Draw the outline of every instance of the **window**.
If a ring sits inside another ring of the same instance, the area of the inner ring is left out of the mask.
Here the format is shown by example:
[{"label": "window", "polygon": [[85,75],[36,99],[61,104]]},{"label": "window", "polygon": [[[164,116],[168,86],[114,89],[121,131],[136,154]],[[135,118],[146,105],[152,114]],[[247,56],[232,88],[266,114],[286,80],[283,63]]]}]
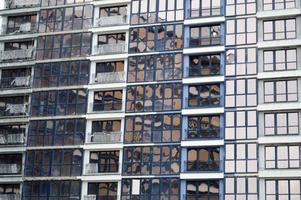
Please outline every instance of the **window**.
[{"label": "window", "polygon": [[98,35],[98,45],[111,44],[113,44],[124,43],[125,41],[126,34],[124,33],[116,33],[114,34],[108,34],[102,35]]},{"label": "window", "polygon": [[85,5],[83,6],[78,6],[59,8],[54,8],[40,11],[39,28],[39,32],[43,32],[41,33],[48,32],[63,31],[83,29],[87,29],[92,27],[93,7],[92,5]]},{"label": "window", "polygon": [[225,140],[248,140],[257,139],[257,111],[253,110],[248,110],[250,111],[227,111],[225,114]]},{"label": "window", "polygon": [[28,113],[28,96],[10,96],[8,97],[1,97],[0,100],[0,117],[7,116],[14,116],[27,115]]},{"label": "window", "polygon": [[219,192],[220,192],[219,185],[219,180],[200,180],[198,181],[187,181],[186,184],[186,199],[189,200],[208,199],[216,199],[218,200],[220,195]]},{"label": "window", "polygon": [[18,154],[0,154],[0,162],[1,170],[0,175],[18,174],[21,174],[22,172],[22,159],[23,155],[20,153]]},{"label": "window", "polygon": [[189,70],[189,77],[208,76],[220,75],[221,61],[221,55],[217,55],[197,55],[189,56],[189,63],[190,61]]},{"label": "window", "polygon": [[128,62],[129,63],[128,68],[128,82],[144,82],[173,80],[182,79],[182,61],[183,57],[182,54],[178,53],[173,54],[169,53],[170,54],[165,54],[151,55],[141,56],[129,57]]},{"label": "window", "polygon": [[295,0],[263,0],[263,10],[278,10],[294,8],[296,7],[296,3]]},{"label": "window", "polygon": [[187,139],[213,139],[220,138],[220,124],[221,124],[220,120],[220,116],[216,115],[206,115],[202,116],[194,116],[188,117],[188,124]]},{"label": "window", "polygon": [[257,79],[253,79],[249,78],[251,79],[242,79],[230,80],[226,80],[226,92],[225,103],[226,107],[243,107],[256,106],[257,104]]},{"label": "window", "polygon": [[157,84],[143,85],[133,86],[127,87],[127,103],[126,112],[137,112],[158,111],[181,110],[182,90],[182,85],[179,83],[167,83],[165,84]]},{"label": "window", "polygon": [[191,27],[190,28],[190,34],[189,47],[199,47],[203,46],[220,45],[222,41],[221,32],[221,25],[213,25],[211,26]]},{"label": "window", "polygon": [[285,49],[281,50],[267,50],[263,52],[264,60],[264,71],[276,71],[293,70],[297,69],[297,50],[295,49]]},{"label": "window", "polygon": [[96,111],[111,111],[122,110],[122,90],[114,90],[112,91],[100,91],[94,92],[94,93],[93,112]]},{"label": "window", "polygon": [[93,121],[92,124],[92,132],[120,132],[121,130],[121,120],[105,120],[103,121]]},{"label": "window", "polygon": [[22,50],[33,49],[34,47],[34,41],[19,41],[17,42],[5,42],[4,45],[4,51],[17,50]]},{"label": "window", "polygon": [[180,200],[180,182],[179,178],[171,178],[165,177],[163,178],[148,178],[132,179],[128,179],[126,178],[122,179],[122,192],[121,190],[122,199],[142,199],[146,200],[159,199],[165,199]]},{"label": "window", "polygon": [[265,113],[264,116],[264,134],[267,135],[294,135],[299,134],[299,113],[295,112],[291,112],[293,113]]},{"label": "window", "polygon": [[60,180],[58,181],[24,181],[23,186],[22,199],[26,200],[37,199],[69,199],[80,199],[81,197],[81,182],[76,180]]},{"label": "window", "polygon": [[101,182],[97,183],[88,183],[88,195],[96,195],[96,199],[105,200],[113,200],[117,199],[117,195],[118,191],[117,192],[118,187],[118,183],[116,182]]},{"label": "window", "polygon": [[25,15],[23,16],[11,16],[7,17],[7,28],[6,33],[8,34],[17,33],[21,33],[32,32],[36,31],[36,15]]},{"label": "window", "polygon": [[38,64],[35,67],[34,86],[35,88],[48,87],[72,86],[73,85],[84,85],[88,84],[89,80],[89,71],[90,65],[89,61],[77,61],[71,62],[67,61],[69,62],[48,63]]},{"label": "window", "polygon": [[76,89],[78,90],[68,90],[50,91],[36,92],[32,93],[31,112],[33,116],[45,116],[66,115],[73,115],[84,114],[86,113],[87,97],[87,90]]},{"label": "window", "polygon": [[163,146],[159,146],[137,147],[124,147],[123,152],[123,175],[139,176],[140,175],[151,175],[174,174],[180,174],[180,150],[179,146]]},{"label": "window", "polygon": [[39,60],[52,59],[64,58],[75,57],[85,57],[90,55],[91,47],[91,45],[92,33],[74,33],[70,34],[50,35],[45,36],[41,36],[38,38],[37,53],[37,59]]},{"label": "window", "polygon": [[100,14],[98,15],[101,17],[119,16],[122,15],[122,16],[126,16],[127,14],[127,6],[117,6],[113,7],[101,7],[99,11]]},{"label": "window", "polygon": [[300,146],[294,145],[291,145],[287,146],[265,146],[265,168],[268,169],[285,169],[300,168]]},{"label": "window", "polygon": [[24,142],[24,137],[26,132],[27,126],[26,124],[13,124],[9,125],[0,125],[0,145],[15,144],[23,144]]},{"label": "window", "polygon": [[226,177],[225,180],[225,199],[247,199],[258,200],[258,193],[259,195],[258,188],[258,181],[257,177]]},{"label": "window", "polygon": [[182,0],[133,0],[131,3],[131,25],[158,23],[166,22],[179,21],[184,19],[184,1]]},{"label": "window", "polygon": [[86,123],[85,119],[79,119],[81,118],[77,119],[46,120],[34,121],[30,121],[29,131],[27,138],[27,146],[60,146],[77,145],[81,145],[84,143],[86,127]]},{"label": "window", "polygon": [[0,195],[7,196],[9,199],[10,194],[12,196],[16,194],[17,195],[19,195],[21,193],[20,190],[20,184],[0,184]]},{"label": "window", "polygon": [[97,75],[99,73],[116,72],[123,72],[124,70],[124,61],[111,61],[113,62],[108,62],[96,63],[96,71]]},{"label": "window", "polygon": [[26,153],[25,176],[33,177],[40,176],[49,176],[47,177],[56,176],[81,176],[82,172],[83,153],[81,149],[53,149],[51,150],[28,150]]},{"label": "window", "polygon": [[92,164],[96,164],[97,167],[95,168],[98,169],[94,171],[97,173],[107,173],[118,172],[119,166],[119,151],[103,151],[95,152],[97,151],[94,151],[90,152],[90,159],[89,163]]},{"label": "window", "polygon": [[171,25],[161,25],[144,27],[130,28],[130,36],[129,53],[139,53],[159,51],[179,50],[183,48],[183,24],[175,24]]},{"label": "window", "polygon": [[226,16],[232,16],[245,15],[256,14],[256,0],[247,0],[243,1],[235,0],[226,0]]},{"label": "window", "polygon": [[263,40],[265,41],[278,40],[288,39],[292,39],[296,38],[296,19],[283,19],[283,20],[263,21],[263,32],[264,36]]},{"label": "window", "polygon": [[218,147],[204,147],[200,148],[188,148],[187,151],[187,164],[186,169],[188,172],[193,171],[193,172],[200,171],[219,171],[221,170],[220,161],[220,148]]},{"label": "window", "polygon": [[188,107],[216,107],[221,105],[220,86],[219,84],[206,84],[202,85],[190,85],[188,89],[189,90],[188,103]]},{"label": "window", "polygon": [[293,102],[298,101],[298,84],[297,80],[281,80],[277,81],[268,81],[264,82],[264,101],[265,103],[282,102]]},{"label": "window", "polygon": [[220,16],[222,13],[222,9],[220,0],[190,0],[190,18],[205,17]]},{"label": "window", "polygon": [[4,69],[1,71],[1,75],[0,84],[1,88],[6,88],[25,87],[29,87],[31,84],[31,68],[17,68],[15,69]]},{"label": "window", "polygon": [[249,18],[231,19],[226,21],[226,34],[227,32],[226,39],[226,44],[227,46],[238,45],[255,44],[257,41],[257,22],[256,18],[252,17],[247,17]]},{"label": "window", "polygon": [[225,70],[226,76],[237,76],[252,75],[256,75],[257,73],[257,49],[255,48],[237,48],[233,49],[228,49],[226,52],[226,63]]},{"label": "window", "polygon": [[181,126],[182,122],[181,115],[177,114],[158,114],[154,115],[147,115],[131,116],[127,116],[125,120],[125,124],[124,143],[130,143],[128,144],[139,143],[154,143],[161,142],[159,143],[170,142],[179,142],[181,135]]},{"label": "window", "polygon": [[268,199],[274,200],[279,199],[300,199],[301,195],[300,188],[300,179],[296,180],[292,179],[272,180],[268,180],[265,180],[265,198]]},{"label": "window", "polygon": [[250,173],[257,172],[257,144],[253,143],[240,143],[238,144],[225,144],[225,173]]},{"label": "window", "polygon": [[86,3],[89,2],[94,1],[92,0],[41,0],[41,7],[53,6],[60,5],[74,4],[86,2]]}]

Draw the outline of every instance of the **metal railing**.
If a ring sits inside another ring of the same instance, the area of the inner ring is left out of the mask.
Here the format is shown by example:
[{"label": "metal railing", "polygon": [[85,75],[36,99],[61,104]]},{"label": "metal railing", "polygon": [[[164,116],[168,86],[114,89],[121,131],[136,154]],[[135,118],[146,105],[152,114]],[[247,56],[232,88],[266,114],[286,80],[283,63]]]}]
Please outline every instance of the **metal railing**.
[{"label": "metal railing", "polygon": [[0,80],[0,88],[10,88],[25,87],[29,87],[31,83],[31,76],[24,76],[22,77],[2,77]]},{"label": "metal railing", "polygon": [[8,50],[4,50],[0,51],[0,60],[17,60],[30,59],[34,57],[35,49],[36,48],[28,48],[30,49],[26,49]]},{"label": "metal railing", "polygon": [[199,129],[185,129],[185,140],[200,140],[207,139],[205,140],[212,139],[220,139],[220,132],[221,128],[219,127],[215,128]]},{"label": "metal railing", "polygon": [[99,196],[101,195],[84,195],[84,200],[117,200],[119,199],[117,195]]},{"label": "metal railing", "polygon": [[188,108],[216,108],[221,107],[221,97],[217,95],[214,97],[207,98],[191,97],[185,98],[185,103],[188,103],[183,107]]},{"label": "metal railing", "polygon": [[27,105],[25,104],[12,104],[8,103],[7,105],[6,103],[6,107],[1,107],[0,105],[0,116],[11,116],[22,115],[26,115],[27,113]]},{"label": "metal railing", "polygon": [[101,17],[97,19],[96,20],[96,27],[106,26],[119,25],[127,24],[127,16],[123,15],[116,15],[118,16],[113,16]]},{"label": "metal railing", "polygon": [[19,27],[13,27],[11,28],[5,24],[2,25],[2,30],[0,34],[3,35],[13,35],[22,34],[33,33],[37,32],[37,25],[29,22],[19,25],[21,26]]},{"label": "metal railing", "polygon": [[38,7],[40,4],[40,0],[5,0],[5,4],[7,9],[17,8],[30,7]]},{"label": "metal railing", "polygon": [[0,164],[0,174],[15,174],[20,173],[20,165],[14,164]]},{"label": "metal railing", "polygon": [[195,161],[186,161],[184,162],[185,166],[185,172],[220,172],[222,169],[222,161],[220,160],[213,160],[203,161],[197,160]]},{"label": "metal railing", "polygon": [[20,133],[16,134],[0,134],[0,144],[23,144],[24,142],[24,133]]},{"label": "metal railing", "polygon": [[121,141],[121,132],[95,132],[91,134],[91,133],[88,134],[89,140],[89,142],[94,143],[101,143],[105,144],[120,143]]},{"label": "metal railing", "polygon": [[107,173],[118,173],[119,163],[115,164],[105,164],[93,163],[90,163],[86,164],[86,174],[90,174]]},{"label": "metal railing", "polygon": [[187,44],[189,44],[189,47],[192,48],[200,47],[209,46],[221,45],[222,43],[222,37],[221,35],[213,36],[213,35],[209,37],[193,38],[188,38]]},{"label": "metal railing", "polygon": [[94,47],[94,55],[105,54],[111,54],[124,53],[126,51],[125,48],[125,42],[121,42],[112,44],[107,44],[99,45]]},{"label": "metal railing", "polygon": [[19,194],[0,194],[0,200],[20,200],[21,199],[21,195]]},{"label": "metal railing", "polygon": [[109,72],[101,73],[97,73],[95,77],[95,74],[91,75],[93,76],[93,82],[96,83],[117,83],[124,82],[125,80],[125,75],[124,71],[119,71],[121,72]]}]

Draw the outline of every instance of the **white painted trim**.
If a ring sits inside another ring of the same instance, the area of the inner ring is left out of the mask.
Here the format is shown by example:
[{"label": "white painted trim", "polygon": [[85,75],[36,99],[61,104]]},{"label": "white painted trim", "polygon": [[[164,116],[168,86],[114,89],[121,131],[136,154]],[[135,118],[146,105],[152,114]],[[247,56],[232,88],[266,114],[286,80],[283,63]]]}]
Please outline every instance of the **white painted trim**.
[{"label": "white painted trim", "polygon": [[124,54],[116,54],[100,55],[93,55],[87,58],[90,59],[92,61],[102,61],[100,62],[108,61],[112,61],[126,59],[128,58],[128,54],[126,53],[122,53]]},{"label": "white painted trim", "polygon": [[187,179],[191,180],[202,179],[222,179],[224,178],[224,174],[222,173],[218,173],[205,172],[201,173],[181,173],[180,175],[180,179]]},{"label": "white painted trim", "polygon": [[290,178],[301,177],[301,169],[278,169],[273,170],[260,170],[258,173],[258,177],[261,178]]},{"label": "white painted trim", "polygon": [[101,175],[103,174],[87,175],[83,175],[81,180],[83,181],[92,182],[99,182],[104,181],[108,182],[107,181],[111,182],[116,181],[120,181],[121,179],[121,175],[115,174],[106,173],[106,174]]},{"label": "white painted trim", "polygon": [[294,135],[284,135],[282,136],[263,136],[258,138],[258,144],[280,144],[297,143],[301,143],[301,137],[299,134],[298,136]]},{"label": "white painted trim", "polygon": [[91,3],[94,4],[96,6],[107,6],[122,5],[127,4],[131,2],[131,0],[113,0],[115,1],[107,0],[101,0],[95,1],[95,0]]},{"label": "white painted trim", "polygon": [[221,52],[225,51],[225,46],[209,46],[207,47],[190,48],[184,48],[183,53],[184,54],[193,54],[206,53],[210,53]]},{"label": "white painted trim", "polygon": [[124,32],[129,30],[129,25],[111,25],[113,26],[98,27],[94,27],[88,30],[94,33],[111,33]]},{"label": "white painted trim", "polygon": [[224,113],[224,107],[220,107],[216,108],[191,108],[183,109],[182,111],[182,115],[191,115],[208,114],[220,114]]},{"label": "white painted trim", "polygon": [[285,40],[280,40],[266,41],[262,41],[257,43],[257,45],[259,49],[265,48],[269,48],[286,47],[295,47],[301,45],[301,40],[299,39],[290,39]]},{"label": "white painted trim", "polygon": [[119,111],[121,112],[111,112],[95,113],[90,113],[86,115],[86,118],[89,119],[117,119],[124,118],[125,114],[124,111]]},{"label": "white painted trim", "polygon": [[291,70],[289,71],[280,71],[268,72],[264,72],[258,73],[257,78],[260,79],[266,79],[279,78],[283,78],[300,77],[301,75],[301,70]]},{"label": "white painted trim", "polygon": [[257,106],[257,110],[260,111],[273,111],[290,110],[301,110],[301,103],[297,102],[293,102],[295,103],[278,103],[262,104]]},{"label": "white painted trim", "polygon": [[94,84],[93,82],[93,84],[89,84],[88,89],[91,90],[98,91],[102,89],[121,89],[126,88],[126,83],[124,82],[120,83],[111,83],[99,84],[101,83],[97,84],[98,83]]},{"label": "white painted trim", "polygon": [[224,145],[224,141],[222,140],[217,140],[211,139],[213,140],[208,139],[206,140],[191,140],[181,141],[181,146],[184,147],[188,147],[205,146],[220,146]]},{"label": "white painted trim", "polygon": [[21,145],[15,144],[12,145],[3,147],[5,146],[1,145],[0,148],[0,152],[3,153],[15,153],[19,152],[21,153],[26,151],[26,146],[25,148],[24,144],[19,144]]},{"label": "white painted trim", "polygon": [[192,19],[188,19],[184,20],[184,25],[188,25],[205,24],[209,24],[223,22],[225,21],[225,17],[223,16],[211,16],[213,17],[198,18]]},{"label": "white painted trim", "polygon": [[285,17],[289,17],[290,16],[294,17],[301,14],[301,10],[297,8],[293,8],[295,9],[285,9],[285,11],[281,9],[282,10],[275,10],[265,11],[261,11],[257,12],[257,15],[256,15],[258,19],[276,18],[282,17],[281,18]]},{"label": "white painted trim", "polygon": [[117,150],[122,149],[123,145],[122,143],[106,144],[89,143],[85,143],[85,146],[84,144],[83,149],[88,150]]},{"label": "white painted trim", "polygon": [[197,77],[187,78],[183,78],[183,84],[187,84],[200,83],[210,83],[223,82],[225,80],[224,76],[209,76],[207,77]]}]

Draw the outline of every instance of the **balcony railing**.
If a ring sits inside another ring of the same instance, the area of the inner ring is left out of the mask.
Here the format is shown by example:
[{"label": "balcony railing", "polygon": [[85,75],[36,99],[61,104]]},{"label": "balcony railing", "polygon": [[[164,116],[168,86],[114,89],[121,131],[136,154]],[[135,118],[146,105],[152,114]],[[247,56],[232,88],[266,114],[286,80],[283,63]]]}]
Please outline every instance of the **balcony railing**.
[{"label": "balcony railing", "polygon": [[94,143],[102,143],[106,144],[119,143],[121,142],[121,133],[119,132],[94,132],[92,135],[91,132],[88,136],[89,138],[89,142]]},{"label": "balcony railing", "polygon": [[0,60],[17,60],[32,59],[34,57],[35,49],[36,48],[28,48],[30,49],[26,49],[8,50],[0,51]]},{"label": "balcony railing", "polygon": [[116,25],[120,25],[127,24],[127,17],[124,15],[119,15],[117,16],[111,16],[103,17],[96,19],[96,27],[109,26]]},{"label": "balcony railing", "polygon": [[94,55],[105,54],[113,54],[124,53],[125,51],[125,43],[123,42],[119,42],[121,43],[107,44],[99,45],[94,47]]},{"label": "balcony railing", "polygon": [[40,4],[40,0],[5,0],[5,4],[7,9],[17,8],[30,7],[38,7]]},{"label": "balcony railing", "polygon": [[118,72],[111,72],[101,73],[97,73],[95,77],[95,73],[94,75],[93,73],[94,83],[117,83],[124,82],[125,80],[125,73],[122,71]]},{"label": "balcony railing", "polygon": [[215,127],[217,128],[198,129],[191,129],[185,130],[186,134],[185,140],[201,140],[216,139],[220,139],[220,132],[221,128],[219,127]]},{"label": "balcony railing", "polygon": [[183,195],[183,198],[181,199],[186,200],[199,200],[203,199],[210,200],[219,200],[220,198],[219,199],[219,194],[217,193],[218,194],[202,193],[204,194],[200,193],[198,194],[189,194]]},{"label": "balcony railing", "polygon": [[20,200],[21,199],[21,195],[19,194],[0,194],[0,200]]},{"label": "balcony railing", "polygon": [[115,100],[113,104],[112,101],[108,100],[107,101],[107,102],[92,103],[91,102],[90,107],[93,113],[94,112],[120,112],[122,110],[122,106],[123,102],[122,100]]},{"label": "balcony railing", "polygon": [[14,164],[0,164],[0,174],[15,174],[20,173],[20,165]]},{"label": "balcony railing", "polygon": [[31,82],[31,76],[24,76],[22,77],[2,77],[0,81],[1,81],[0,86],[0,88],[10,88],[25,87],[29,87]]},{"label": "balcony railing", "polygon": [[90,163],[86,164],[86,174],[90,174],[105,173],[118,173],[118,168],[119,164],[118,163],[116,164],[105,164],[93,163]]},{"label": "balcony railing", "polygon": [[222,161],[218,160],[214,160],[202,161],[196,160],[198,161],[186,161],[185,164],[186,168],[185,172],[220,172],[221,170],[222,165]]},{"label": "balcony railing", "polygon": [[24,142],[24,133],[21,133],[17,134],[0,134],[0,144],[23,144]]},{"label": "balcony railing", "polygon": [[221,45],[222,43],[222,37],[221,35],[217,35],[217,36],[204,37],[198,38],[188,38],[188,43],[190,48],[203,47],[210,46]]},{"label": "balcony railing", "polygon": [[222,7],[212,7],[210,8],[205,8],[201,9],[203,8],[195,9],[189,9],[190,17],[188,18],[193,18],[206,17],[221,16],[222,14]]},{"label": "balcony railing", "polygon": [[33,24],[29,22],[28,23],[24,23],[19,26],[21,27],[13,27],[11,28],[6,25],[7,24],[2,25],[2,29],[0,30],[2,30],[1,35],[11,35],[20,34],[33,33],[37,32],[37,28],[36,24]]},{"label": "balcony railing", "polygon": [[1,104],[0,107],[0,116],[12,116],[23,115],[27,115],[27,105],[25,104],[11,104],[9,103],[5,106],[7,107],[1,107]]},{"label": "balcony railing", "polygon": [[117,195],[103,196],[97,195],[99,196],[95,195],[85,195],[84,198],[84,200],[115,200],[119,199]]}]

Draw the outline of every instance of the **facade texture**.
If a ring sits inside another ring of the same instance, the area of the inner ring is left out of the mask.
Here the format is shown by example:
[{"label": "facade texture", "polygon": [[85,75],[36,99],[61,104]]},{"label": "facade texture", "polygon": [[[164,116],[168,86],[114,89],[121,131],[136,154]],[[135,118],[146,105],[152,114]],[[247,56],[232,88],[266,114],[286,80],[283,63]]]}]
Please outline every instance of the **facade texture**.
[{"label": "facade texture", "polygon": [[301,0],[86,0],[0,0],[0,199],[13,200],[220,200],[301,200],[301,164],[300,160],[301,140],[300,114],[301,108]]}]

